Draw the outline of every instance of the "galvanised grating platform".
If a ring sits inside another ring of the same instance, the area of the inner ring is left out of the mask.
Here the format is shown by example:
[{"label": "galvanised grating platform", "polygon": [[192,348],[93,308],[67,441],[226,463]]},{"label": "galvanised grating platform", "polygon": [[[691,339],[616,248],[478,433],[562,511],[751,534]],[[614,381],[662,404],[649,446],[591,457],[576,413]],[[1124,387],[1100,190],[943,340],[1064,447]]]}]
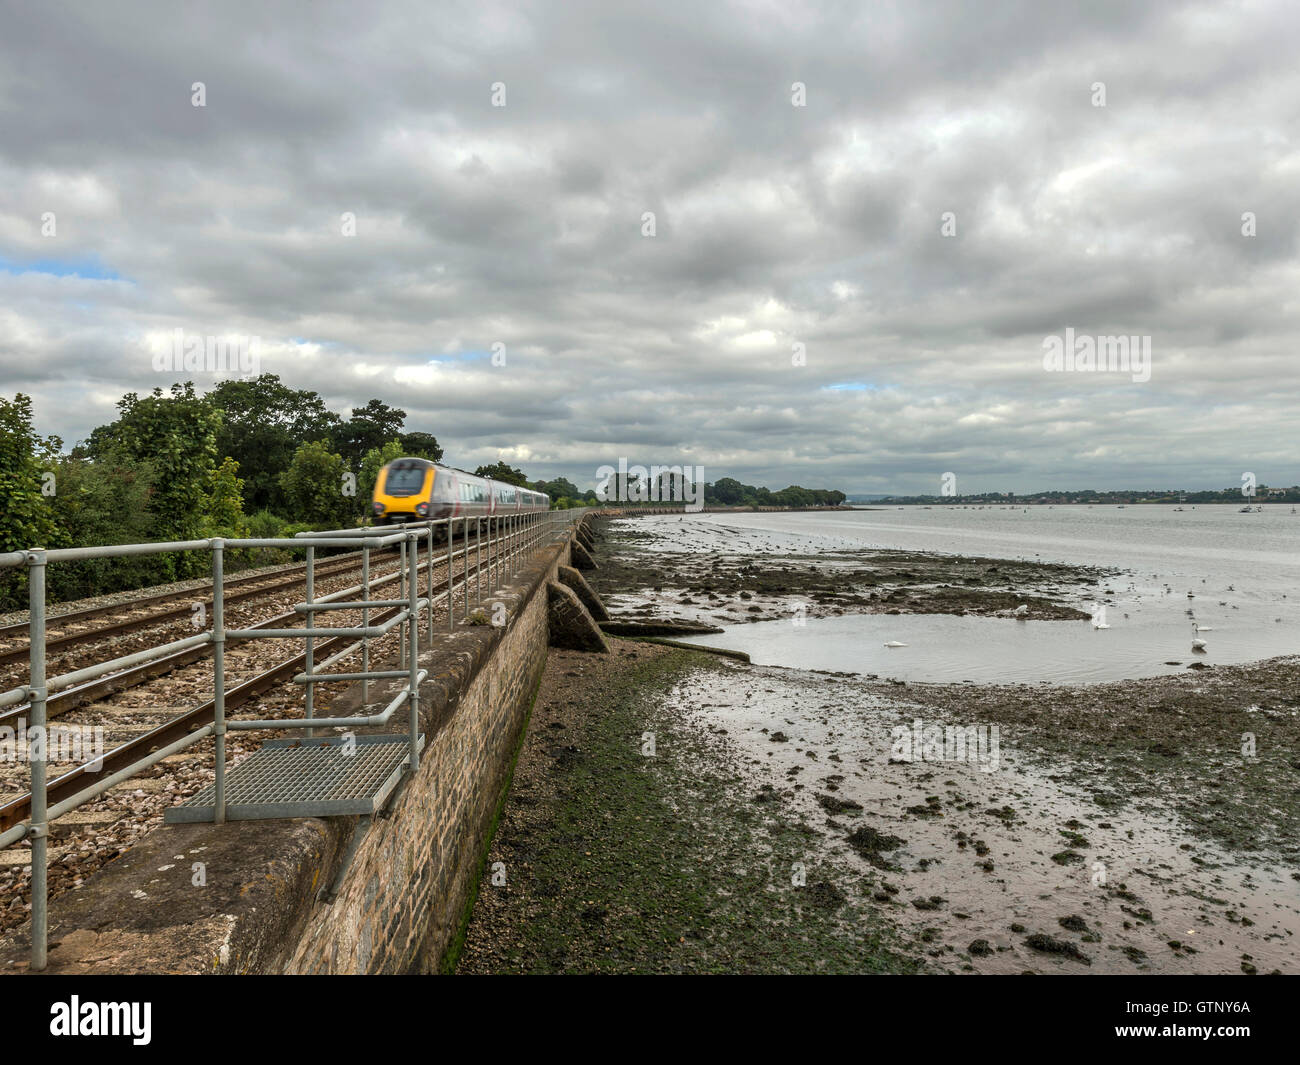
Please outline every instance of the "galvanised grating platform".
[{"label": "galvanised grating platform", "polygon": [[[271,740],[226,773],[226,816],[229,821],[318,816],[372,815],[380,811],[406,769],[409,751],[408,736],[384,734],[351,737],[355,747],[348,754],[348,742],[342,737]],[[214,821],[215,789],[211,784],[182,804],[165,811],[164,823],[197,823]],[[425,742],[422,735],[417,742],[421,750]]]}]

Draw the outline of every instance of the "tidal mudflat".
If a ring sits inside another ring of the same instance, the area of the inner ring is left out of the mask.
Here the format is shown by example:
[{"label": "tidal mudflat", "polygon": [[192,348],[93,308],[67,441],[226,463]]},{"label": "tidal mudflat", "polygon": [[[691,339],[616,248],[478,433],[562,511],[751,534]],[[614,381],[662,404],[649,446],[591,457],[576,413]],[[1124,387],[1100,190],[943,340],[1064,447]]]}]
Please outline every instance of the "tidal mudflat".
[{"label": "tidal mudflat", "polygon": [[[540,785],[511,795],[493,853],[506,867],[508,889],[485,882],[467,943],[464,968],[493,963],[549,971],[878,971],[1140,973],[1300,973],[1300,658],[1286,657],[1103,683],[926,683],[867,673],[742,664],[695,652],[617,641],[613,657],[568,656],[555,686],[542,688],[522,762]],[[737,549],[658,551],[635,519],[606,525],[592,578],[612,610],[626,617],[793,620],[799,602],[815,617],[851,612],[1000,618],[1026,604],[1038,622],[1077,626],[1099,594],[1121,594],[1133,579],[1121,570],[989,557],[835,548],[799,555],[738,542]]]}]

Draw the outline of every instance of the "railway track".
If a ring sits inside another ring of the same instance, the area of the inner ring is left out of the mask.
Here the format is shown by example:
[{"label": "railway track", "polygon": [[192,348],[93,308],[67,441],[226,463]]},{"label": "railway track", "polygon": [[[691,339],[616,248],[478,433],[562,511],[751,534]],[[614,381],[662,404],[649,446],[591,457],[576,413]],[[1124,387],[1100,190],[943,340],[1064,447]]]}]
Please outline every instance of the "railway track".
[{"label": "railway track", "polygon": [[[135,631],[144,631],[176,619],[192,616],[196,604],[210,612],[213,604],[210,585],[206,588],[160,592],[111,604],[103,604],[47,617],[47,654]],[[227,605],[258,599],[276,591],[302,585],[305,580],[305,562],[294,566],[293,570],[231,578],[223,582],[223,590],[237,589],[222,596]],[[23,621],[0,626],[0,644],[14,642],[16,646],[0,647],[0,666],[28,660],[28,623]],[[315,575],[318,580],[359,568],[360,553],[351,553],[315,566]],[[51,637],[50,630],[59,630],[110,614],[125,613],[132,616],[118,617],[110,624]],[[178,604],[164,610],[141,614],[136,612],[151,605],[168,603]],[[372,562],[381,554],[389,555],[392,551],[377,551],[372,556]]]},{"label": "railway track", "polygon": [[[213,649],[209,643],[176,651],[107,676],[51,691],[47,698],[47,720],[53,720],[93,700],[100,699],[210,657]],[[165,616],[138,617],[118,625],[101,627],[80,634],[76,643],[49,657],[48,662],[61,661],[75,652],[83,657],[59,666],[60,673],[121,654],[147,650],[153,641],[144,634],[173,619],[171,610]],[[227,613],[227,628],[275,628],[296,627],[302,623],[302,616],[291,610],[266,618],[263,613],[269,597],[279,597],[286,606],[300,600],[304,592],[303,577],[295,577],[235,593],[224,599],[228,607],[233,600],[245,605]],[[330,575],[315,586],[317,597],[346,586],[360,575],[359,564],[330,567]],[[26,715],[30,705],[25,703],[0,711],[0,727],[12,724]],[[11,669],[0,675],[0,689],[17,687],[24,679]],[[396,567],[371,570],[371,583],[382,581],[396,573]],[[119,641],[109,649],[94,650],[95,646],[112,637]],[[238,641],[229,641],[227,647],[237,646]]]},{"label": "railway track", "polygon": [[[212,721],[215,703],[210,697],[160,721],[141,720],[157,716],[156,708],[176,708],[171,692],[164,690],[151,697],[148,691],[152,681],[168,676],[167,686],[211,691],[211,671],[204,668],[200,677],[185,678],[185,670],[211,654],[211,645],[202,645],[146,662],[126,670],[51,694],[46,702],[47,720],[81,717],[81,722],[59,721],[66,728],[84,729],[102,727],[109,735],[124,728],[141,730],[135,736],[106,750],[102,757],[73,766],[47,781],[48,800],[52,805],[76,794],[106,774],[112,774]],[[225,688],[225,705],[228,716],[282,686],[306,666],[306,651],[268,663],[269,643],[242,640],[227,642],[226,676],[237,683]],[[470,581],[488,568],[477,543],[458,549],[450,562],[457,580],[455,599],[465,595]],[[0,832],[14,826],[30,815],[30,792],[10,793],[0,805]],[[297,628],[305,622],[302,614],[292,610],[250,625],[227,622],[226,628]],[[353,637],[317,638],[312,657],[317,662],[353,642]],[[377,657],[399,650],[400,629],[371,643],[371,655]],[[435,595],[446,588],[446,555],[433,559]],[[144,708],[114,706],[99,700],[127,695],[147,700]],[[370,624],[377,625],[391,618],[399,608],[370,608]],[[0,714],[0,726],[21,718],[28,707],[19,705]],[[329,611],[341,628],[357,622],[346,619],[362,610]],[[317,691],[326,695],[332,686],[346,687],[346,682],[317,682]],[[434,607],[431,624],[446,616],[446,600]],[[396,570],[371,575],[372,585],[397,576]],[[17,782],[0,767],[0,789]],[[419,566],[422,585],[428,580],[428,559]],[[239,595],[265,597],[267,589],[262,587]],[[51,771],[57,771],[58,762],[50,761]],[[237,648],[252,648],[243,656]]]}]

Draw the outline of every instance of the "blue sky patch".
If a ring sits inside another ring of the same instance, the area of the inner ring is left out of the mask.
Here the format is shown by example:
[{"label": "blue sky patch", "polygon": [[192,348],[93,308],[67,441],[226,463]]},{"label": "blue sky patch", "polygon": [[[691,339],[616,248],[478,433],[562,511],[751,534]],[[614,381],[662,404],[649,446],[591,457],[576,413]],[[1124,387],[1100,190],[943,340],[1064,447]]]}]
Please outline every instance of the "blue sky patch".
[{"label": "blue sky patch", "polygon": [[120,275],[102,263],[97,256],[61,259],[57,258],[49,258],[20,262],[0,254],[0,271],[15,274],[34,272],[60,277],[75,277],[94,280],[121,280]]}]

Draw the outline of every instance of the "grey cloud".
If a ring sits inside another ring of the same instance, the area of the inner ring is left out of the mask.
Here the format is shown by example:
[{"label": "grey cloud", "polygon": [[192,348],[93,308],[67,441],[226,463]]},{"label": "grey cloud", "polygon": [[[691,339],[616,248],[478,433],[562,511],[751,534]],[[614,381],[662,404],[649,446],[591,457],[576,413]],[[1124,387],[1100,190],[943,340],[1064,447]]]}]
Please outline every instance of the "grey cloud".
[{"label": "grey cloud", "polygon": [[[830,1],[796,5],[562,4],[67,5],[56,9],[0,2],[0,392],[32,392],[41,429],[75,440],[111,415],[116,396],[171,382],[151,370],[146,339],[175,328],[262,336],[263,369],[318,391],[339,412],[378,395],[468,463],[513,453],[531,473],[586,482],[610,455],[648,464],[691,454],[715,477],[841,487],[848,491],[926,490],[943,470],[957,469],[965,490],[1142,484],[1231,485],[1249,468],[1271,483],[1300,481],[1293,427],[1300,157],[1295,146],[1300,23],[1286,5],[960,3],[863,5]],[[1151,382],[1042,371],[1042,339],[1063,330],[1152,335],[1156,354]],[[96,257],[122,281],[20,273],[23,263],[83,263]],[[498,340],[510,353],[503,369],[480,358]],[[58,212],[59,238],[40,236],[40,214]],[[208,108],[190,107],[191,82],[207,83]],[[790,106],[791,82],[807,83],[808,107]],[[656,212],[658,236],[641,237],[641,212]],[[1107,108],[1090,105],[1092,82],[1107,83]],[[1241,236],[1241,212],[1256,212],[1258,236]],[[340,234],[341,212],[356,212],[358,236]],[[507,84],[508,107],[490,106],[494,81]],[[942,212],[956,212],[957,236],[939,234]],[[808,365],[791,366],[793,343],[806,344]]]}]

